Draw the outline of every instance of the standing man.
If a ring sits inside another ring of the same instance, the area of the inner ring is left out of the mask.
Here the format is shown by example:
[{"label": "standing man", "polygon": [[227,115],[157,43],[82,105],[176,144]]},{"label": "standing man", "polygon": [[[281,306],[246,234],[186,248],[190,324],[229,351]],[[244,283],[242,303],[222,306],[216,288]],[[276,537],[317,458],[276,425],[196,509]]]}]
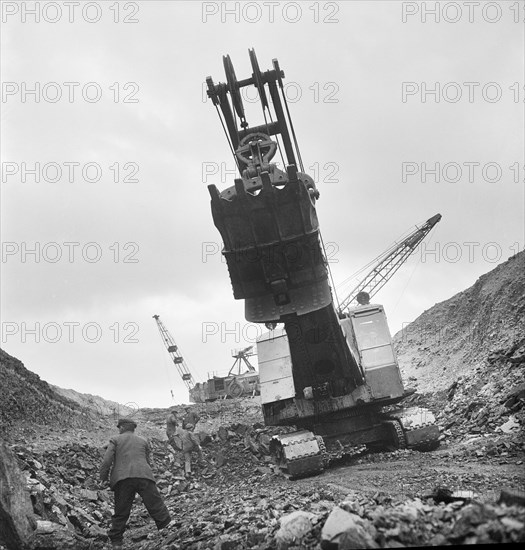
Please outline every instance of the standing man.
[{"label": "standing man", "polygon": [[200,419],[200,417],[196,412],[191,411],[190,407],[186,407],[185,410],[186,413],[182,421],[182,429],[194,431],[196,425]]},{"label": "standing man", "polygon": [[167,418],[166,425],[166,434],[169,441],[176,430],[177,426],[179,422],[178,420],[178,416],[176,407],[173,407],[170,412]]},{"label": "standing man", "polygon": [[119,435],[111,439],[106,451],[100,470],[100,480],[104,482],[108,480],[108,476],[111,467],[111,474],[109,478],[110,487],[114,492],[114,513],[112,517],[112,525],[108,533],[113,548],[122,548],[122,540],[133,502],[137,492],[141,496],[149,514],[154,520],[158,530],[167,526],[171,519],[168,511],[158,490],[151,468],[151,452],[149,444],[145,439],[134,434],[137,425],[132,419],[122,418],[118,420]]},{"label": "standing man", "polygon": [[180,450],[184,456],[184,463],[185,477],[190,477],[192,473],[191,469],[192,465],[192,452],[196,450],[198,453],[201,460],[203,459],[203,455],[199,437],[190,431],[180,427],[177,427],[174,435],[171,441],[173,441],[172,446],[176,449]]}]

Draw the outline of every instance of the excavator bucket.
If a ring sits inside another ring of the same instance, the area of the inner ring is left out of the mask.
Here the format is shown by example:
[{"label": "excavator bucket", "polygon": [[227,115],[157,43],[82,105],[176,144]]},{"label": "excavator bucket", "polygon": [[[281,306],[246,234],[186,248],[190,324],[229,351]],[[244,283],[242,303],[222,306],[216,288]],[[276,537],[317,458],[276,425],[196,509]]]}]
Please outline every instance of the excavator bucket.
[{"label": "excavator bucket", "polygon": [[274,169],[272,174],[263,171],[259,177],[248,179],[237,179],[234,187],[219,193],[215,186],[210,186],[212,216],[224,242],[223,253],[226,259],[235,299],[245,299],[246,319],[253,322],[278,322],[282,316],[294,313],[302,315],[321,308],[332,302],[326,265],[319,240],[319,228],[315,208],[314,187],[310,177],[304,174],[298,174],[294,167],[289,167],[287,174]]}]

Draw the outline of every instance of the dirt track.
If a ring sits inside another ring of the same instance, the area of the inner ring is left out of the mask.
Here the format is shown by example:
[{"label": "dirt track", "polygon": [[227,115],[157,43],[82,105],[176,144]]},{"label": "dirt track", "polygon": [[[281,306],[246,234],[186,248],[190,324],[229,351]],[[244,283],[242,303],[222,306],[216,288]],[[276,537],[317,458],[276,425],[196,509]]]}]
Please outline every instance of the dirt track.
[{"label": "dirt track", "polygon": [[367,456],[363,459],[353,459],[350,464],[330,469],[311,481],[303,479],[300,483],[312,483],[327,487],[342,494],[357,490],[365,495],[372,496],[378,492],[387,494],[393,499],[420,498],[431,493],[438,486],[443,486],[455,491],[472,491],[477,495],[477,499],[483,502],[493,502],[497,499],[502,488],[525,489],[525,466],[515,463],[520,461],[518,457],[504,464],[499,464],[499,459],[493,459],[489,462],[487,458],[459,460],[449,456],[454,446],[427,453],[400,451]]},{"label": "dirt track", "polygon": [[[430,453],[403,451],[376,454],[352,459],[346,464],[330,468],[318,476],[297,480],[289,480],[281,474],[268,474],[253,478],[246,476],[238,481],[217,486],[212,479],[207,483],[197,482],[175,500],[173,512],[178,521],[176,532],[170,540],[182,548],[219,548],[217,541],[239,542],[239,546],[230,546],[236,549],[252,547],[247,541],[257,542],[258,535],[262,544],[254,548],[272,548],[281,517],[297,510],[311,512],[319,516],[319,525],[296,548],[319,549],[321,527],[335,505],[343,501],[350,502],[350,508],[362,517],[370,517],[383,505],[389,512],[403,506],[411,506],[415,498],[427,503],[427,516],[405,524],[402,518],[395,516],[403,534],[388,541],[383,545],[444,544],[451,542],[439,537],[450,536],[463,508],[470,500],[454,503],[458,506],[453,511],[434,504],[433,500],[424,498],[439,486],[455,491],[468,491],[473,500],[485,504],[495,504],[502,489],[513,489],[525,494],[525,478],[522,457],[516,456],[505,458],[461,458],[462,445],[444,447]],[[196,521],[191,513],[198,509],[202,521]],[[144,550],[156,548],[153,541],[144,545]],[[471,542],[483,541],[472,534]],[[522,508],[521,521],[525,518]]]}]

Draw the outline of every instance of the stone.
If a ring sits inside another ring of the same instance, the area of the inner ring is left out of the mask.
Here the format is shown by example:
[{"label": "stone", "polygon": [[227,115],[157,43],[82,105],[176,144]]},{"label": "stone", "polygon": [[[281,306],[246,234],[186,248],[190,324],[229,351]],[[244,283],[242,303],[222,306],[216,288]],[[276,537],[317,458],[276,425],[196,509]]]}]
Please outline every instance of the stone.
[{"label": "stone", "polygon": [[31,538],[36,527],[36,521],[34,516],[30,498],[26,486],[26,481],[19,468],[14,454],[4,442],[0,440],[0,520],[2,524],[0,535],[0,543],[5,545],[10,550],[20,550],[29,546]]},{"label": "stone", "polygon": [[275,536],[278,548],[286,548],[291,544],[298,544],[304,536],[306,536],[311,530],[314,522],[316,518],[315,514],[304,511],[295,511],[280,518],[280,527]]},{"label": "stone", "polygon": [[418,516],[418,509],[414,502],[408,502],[400,506],[399,510],[401,519],[402,519],[408,522],[413,522],[417,520]]},{"label": "stone", "polygon": [[63,526],[53,522],[45,520],[37,520],[36,534],[49,534],[63,529]]},{"label": "stone", "polygon": [[226,536],[221,536],[217,542],[214,547],[214,550],[234,550],[239,548],[241,542],[238,538],[234,537]]},{"label": "stone", "polygon": [[90,541],[73,533],[66,528],[48,521],[43,522],[39,521],[37,531],[36,529],[34,540],[34,547],[38,549],[83,550],[88,550],[92,546]]},{"label": "stone", "polygon": [[250,430],[249,426],[245,424],[240,423],[240,424],[233,425],[232,428],[234,431],[241,435],[245,434],[246,432]]},{"label": "stone", "polygon": [[215,457],[215,462],[217,467],[221,467],[226,463],[226,459],[224,455],[221,451],[218,451]]},{"label": "stone", "polygon": [[95,491],[90,490],[86,489],[82,489],[80,492],[80,498],[92,501],[97,501],[98,499],[98,493]]},{"label": "stone", "polygon": [[516,418],[511,416],[508,421],[503,424],[496,429],[500,430],[504,433],[512,433],[517,431],[520,427],[520,423],[518,422]]},{"label": "stone", "polygon": [[220,439],[220,440],[224,442],[227,441],[228,437],[228,431],[224,426],[220,426],[218,432],[218,436]]},{"label": "stone", "polygon": [[447,541],[446,537],[442,534],[439,533],[435,535],[430,539],[429,544],[431,546],[445,546],[447,542]]},{"label": "stone", "polygon": [[339,540],[339,550],[369,549],[375,548],[379,548],[379,546],[372,537],[370,533],[363,527],[359,525],[355,525],[342,534]]},{"label": "stone", "polygon": [[458,518],[453,526],[451,534],[455,539],[459,539],[475,532],[475,528],[480,524],[492,519],[493,513],[490,513],[486,507],[479,503],[473,503],[463,508],[459,513]]},{"label": "stone", "polygon": [[102,528],[95,524],[93,524],[87,528],[87,535],[94,538],[99,538],[104,539],[107,537],[106,530]]},{"label": "stone", "polygon": [[525,526],[524,523],[515,519],[507,517],[503,517],[500,521],[506,527],[510,530],[520,531],[524,531],[523,530]]},{"label": "stone", "polygon": [[[338,548],[342,538],[343,533],[349,532],[344,538],[347,548],[377,548],[378,546],[374,539],[376,531],[372,524],[368,521],[363,519],[357,515],[346,511],[341,508],[336,506],[329,515],[321,531],[321,548],[324,550],[330,550]],[[359,543],[362,546],[352,546]]]}]

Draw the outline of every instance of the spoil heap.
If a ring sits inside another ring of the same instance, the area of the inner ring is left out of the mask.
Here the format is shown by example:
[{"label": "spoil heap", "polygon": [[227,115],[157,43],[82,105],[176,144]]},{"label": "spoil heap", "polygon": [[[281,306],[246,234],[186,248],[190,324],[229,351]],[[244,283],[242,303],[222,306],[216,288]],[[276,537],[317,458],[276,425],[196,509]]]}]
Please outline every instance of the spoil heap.
[{"label": "spoil heap", "polygon": [[444,444],[458,443],[452,452],[457,457],[475,456],[479,458],[494,456],[507,460],[522,454],[525,449],[524,426],[525,420],[525,333],[525,253],[521,252],[483,276],[470,288],[426,311],[394,338],[400,366],[404,376],[419,391],[407,402],[427,406],[436,413],[437,421],[442,431],[441,439]]},{"label": "spoil heap", "polygon": [[71,389],[65,389],[53,385],[49,386],[60,395],[68,399],[77,403],[81,408],[89,410],[98,414],[98,416],[110,416],[116,418],[120,416],[130,416],[137,412],[138,406],[132,402],[125,405],[90,394],[84,394]]},{"label": "spoil heap", "polygon": [[523,346],[525,336],[525,250],[498,266],[490,272],[480,277],[473,286],[445,301],[437,304],[425,312],[395,335],[394,340],[400,366],[405,379],[411,382],[420,393],[434,392],[447,389],[461,377],[465,380],[471,376],[481,382],[476,371],[490,355],[498,354],[512,359],[516,364],[523,363]]},{"label": "spoil heap", "polygon": [[0,435],[4,437],[16,429],[25,430],[28,435],[33,432],[35,426],[58,425],[65,427],[82,426],[92,426],[96,419],[96,414],[91,410],[80,406],[76,403],[54,391],[51,386],[37,375],[25,368],[22,362],[0,349],[0,386],[2,390],[0,394]]}]

